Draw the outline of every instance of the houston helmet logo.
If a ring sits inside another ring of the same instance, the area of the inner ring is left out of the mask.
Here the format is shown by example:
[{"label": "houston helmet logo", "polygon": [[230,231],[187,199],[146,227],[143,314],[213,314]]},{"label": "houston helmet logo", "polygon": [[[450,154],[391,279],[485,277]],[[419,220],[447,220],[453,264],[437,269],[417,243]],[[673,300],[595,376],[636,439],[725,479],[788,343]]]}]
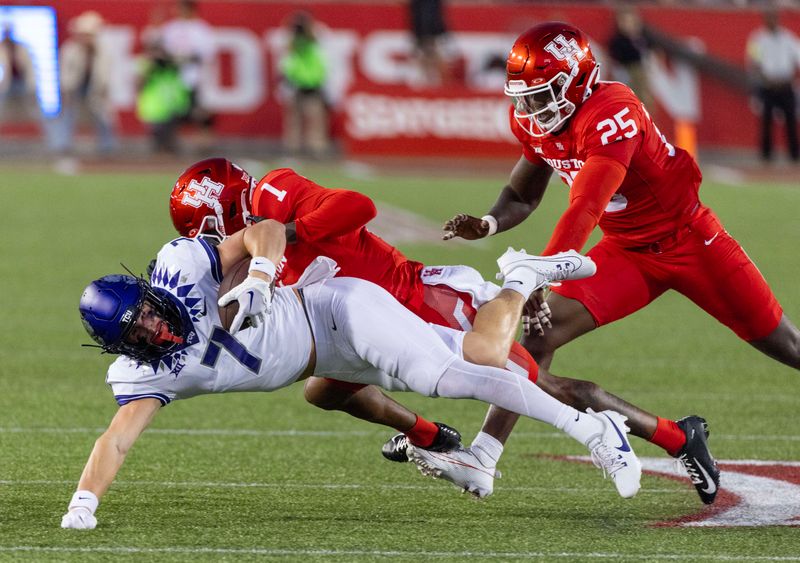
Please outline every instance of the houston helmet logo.
[{"label": "houston helmet logo", "polygon": [[213,181],[205,175],[199,183],[193,178],[183,194],[182,203],[194,207],[199,207],[203,204],[213,208],[219,197],[224,187],[223,183],[218,183]]},{"label": "houston helmet logo", "polygon": [[585,57],[585,53],[583,52],[574,38],[566,39],[563,34],[559,34],[543,48],[557,59],[563,61],[567,61],[571,68]]}]

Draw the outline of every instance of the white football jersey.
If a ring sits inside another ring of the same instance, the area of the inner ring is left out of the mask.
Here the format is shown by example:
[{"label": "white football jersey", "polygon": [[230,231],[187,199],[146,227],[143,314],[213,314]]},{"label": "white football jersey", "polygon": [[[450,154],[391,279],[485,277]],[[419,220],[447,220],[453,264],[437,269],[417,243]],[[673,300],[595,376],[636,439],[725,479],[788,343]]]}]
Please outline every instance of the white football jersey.
[{"label": "white football jersey", "polygon": [[271,391],[288,385],[297,380],[307,366],[312,343],[312,335],[301,303],[291,288],[279,288],[274,292],[272,312],[261,326],[240,331],[234,337],[221,327],[217,305],[217,297],[222,275],[217,249],[200,238],[179,238],[165,245],[158,254],[151,280],[152,286],[165,289],[182,304],[192,325],[183,347],[172,354],[152,363],[141,363],[121,355],[109,368],[106,381],[112,388],[115,398],[120,405],[146,397],[157,398],[164,405],[174,400],[202,394],[236,391]]}]

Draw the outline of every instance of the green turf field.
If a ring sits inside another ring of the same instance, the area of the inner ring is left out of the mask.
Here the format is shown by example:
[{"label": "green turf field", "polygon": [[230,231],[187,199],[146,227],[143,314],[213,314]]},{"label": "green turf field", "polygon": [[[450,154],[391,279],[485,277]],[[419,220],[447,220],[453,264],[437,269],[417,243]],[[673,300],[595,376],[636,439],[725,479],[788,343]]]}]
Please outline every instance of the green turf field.
[{"label": "green turf field", "polygon": [[[173,234],[166,207],[173,174],[88,174],[73,176],[23,173],[9,167],[0,170],[3,202],[0,312],[0,560],[43,561],[272,559],[306,561],[434,560],[439,561],[525,560],[772,561],[800,560],[798,529],[784,526],[711,528],[654,526],[704,510],[689,483],[645,474],[641,492],[632,500],[622,500],[594,467],[548,457],[585,454],[578,444],[533,421],[522,421],[507,447],[494,495],[481,503],[459,494],[450,484],[422,478],[413,466],[385,462],[378,451],[392,431],[305,405],[300,385],[274,393],[199,397],[167,406],[130,454],[115,483],[98,510],[99,527],[93,532],[61,531],[59,523],[93,443],[117,408],[103,378],[109,359],[79,345],[89,341],[76,313],[80,292],[91,279],[120,270],[120,260],[137,272]],[[552,368],[556,373],[592,379],[631,401],[666,417],[700,413],[710,421],[712,449],[720,460],[800,460],[798,373],[763,357],[679,295],[668,294],[633,317],[589,335],[561,350]],[[761,269],[789,314],[800,320],[797,243],[800,238],[800,189],[787,185],[722,186],[707,181],[702,193]],[[324,185],[359,189],[382,203],[412,211],[437,224],[458,211],[483,215],[506,178],[502,176],[390,176],[356,180],[335,169],[298,168]],[[518,229],[473,246],[431,242],[400,245],[411,256],[427,263],[467,263],[492,277],[494,260],[509,243],[540,251],[566,200],[566,190],[553,184],[538,214]],[[472,440],[486,408],[477,402],[428,399],[408,394],[396,397],[430,419],[447,421]],[[633,444],[641,457],[665,457],[659,449],[637,439]],[[788,505],[800,516],[800,498],[787,496],[771,508],[778,511]]]}]

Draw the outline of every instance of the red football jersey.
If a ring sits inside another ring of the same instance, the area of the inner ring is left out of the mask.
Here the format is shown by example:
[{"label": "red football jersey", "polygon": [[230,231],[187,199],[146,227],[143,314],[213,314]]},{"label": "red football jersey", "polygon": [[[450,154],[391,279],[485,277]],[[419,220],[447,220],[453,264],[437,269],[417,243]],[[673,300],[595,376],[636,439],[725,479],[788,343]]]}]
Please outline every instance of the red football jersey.
[{"label": "red football jersey", "polygon": [[517,123],[511,107],[510,118],[512,131],[522,144],[525,157],[533,163],[551,166],[569,187],[589,157],[596,155],[612,158],[628,168],[624,179],[601,215],[599,225],[605,236],[627,247],[643,245],[657,241],[674,232],[684,217],[695,209],[699,201],[698,192],[702,176],[696,163],[687,152],[670,144],[655,125],[641,102],[626,85],[615,82],[599,82],[591,95],[578,109],[561,131],[538,139],[529,135]]},{"label": "red football jersey", "polygon": [[308,265],[318,256],[327,256],[336,261],[341,269],[338,275],[365,279],[383,287],[402,303],[422,301],[422,286],[419,275],[422,264],[408,259],[398,250],[367,230],[364,225],[376,215],[375,205],[367,196],[347,190],[327,189],[289,169],[279,169],[271,172],[259,181],[252,197],[252,214],[285,223],[296,222],[297,242],[286,246],[284,263],[278,282],[284,285],[295,283]]}]

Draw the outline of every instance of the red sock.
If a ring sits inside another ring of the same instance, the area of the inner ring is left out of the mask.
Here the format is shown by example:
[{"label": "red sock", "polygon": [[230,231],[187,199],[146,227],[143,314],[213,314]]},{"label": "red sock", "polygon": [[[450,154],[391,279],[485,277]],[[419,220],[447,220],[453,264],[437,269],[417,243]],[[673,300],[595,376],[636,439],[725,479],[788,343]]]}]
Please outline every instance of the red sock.
[{"label": "red sock", "polygon": [[438,427],[433,423],[417,415],[416,421],[414,425],[411,429],[404,432],[412,444],[422,447],[427,447],[432,444],[438,432]]},{"label": "red sock", "polygon": [[684,431],[680,429],[674,421],[657,417],[657,427],[653,435],[649,441],[654,444],[659,446],[666,450],[671,456],[675,456],[686,443],[686,437]]}]

